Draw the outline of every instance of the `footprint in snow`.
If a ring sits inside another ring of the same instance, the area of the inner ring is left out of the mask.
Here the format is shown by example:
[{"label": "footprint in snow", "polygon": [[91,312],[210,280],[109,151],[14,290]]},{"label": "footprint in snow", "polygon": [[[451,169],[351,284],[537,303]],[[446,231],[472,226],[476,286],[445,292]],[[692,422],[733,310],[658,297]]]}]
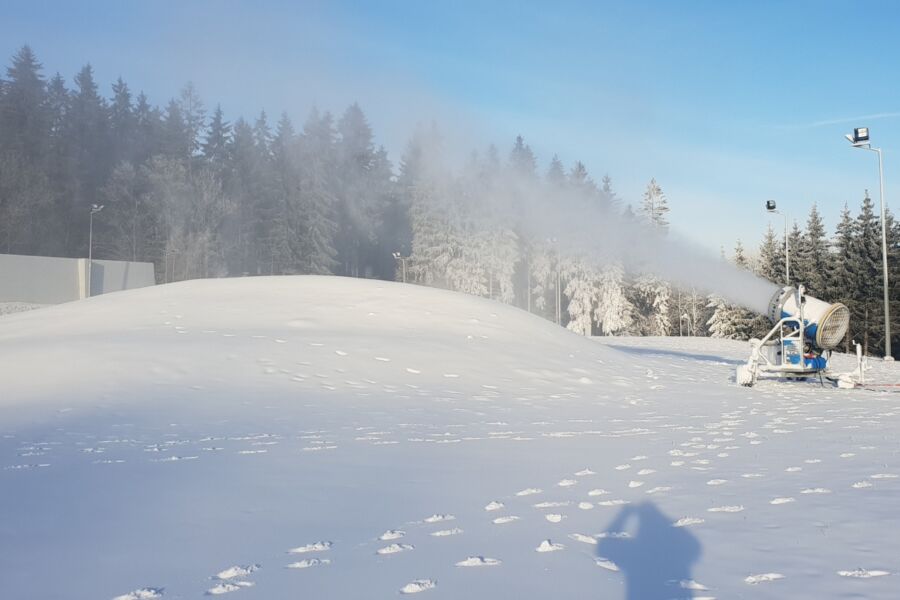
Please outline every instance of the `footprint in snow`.
[{"label": "footprint in snow", "polygon": [[331,561],[330,559],[311,558],[291,563],[285,566],[285,568],[292,569],[305,569],[320,566],[330,565]]},{"label": "footprint in snow", "polygon": [[431,536],[436,537],[445,537],[449,536],[462,534],[463,530],[459,528],[453,528],[451,529],[441,530],[430,533]]},{"label": "footprint in snow", "polygon": [[507,524],[516,521],[520,519],[520,517],[512,515],[508,515],[510,516],[505,516],[496,518],[491,521],[495,524]]},{"label": "footprint in snow", "polygon": [[405,544],[401,544],[395,543],[376,550],[376,554],[381,555],[386,555],[395,554],[403,552],[410,551],[414,549],[414,545]]},{"label": "footprint in snow", "polygon": [[569,487],[573,486],[577,484],[577,480],[571,479],[564,479],[556,484],[560,487]]},{"label": "footprint in snow", "polygon": [[594,546],[597,542],[596,538],[589,536],[577,533],[573,533],[568,536],[570,539]]},{"label": "footprint in snow", "polygon": [[406,368],[406,372],[413,374],[420,374],[421,372],[421,371],[416,369],[410,368]]},{"label": "footprint in snow", "polygon": [[320,541],[288,550],[288,554],[300,554],[314,552],[320,552],[329,550],[332,546],[332,542],[328,541]]},{"label": "footprint in snow", "polygon": [[405,531],[399,530],[388,530],[377,538],[382,541],[387,541],[392,540],[399,539],[405,536]]},{"label": "footprint in snow", "polygon": [[206,591],[204,595],[220,595],[237,591],[255,585],[253,582],[245,581],[238,581],[233,583],[227,582],[220,583]]},{"label": "footprint in snow", "polygon": [[692,525],[701,524],[705,522],[705,520],[701,518],[691,517],[684,517],[673,523],[673,527],[684,527]]},{"label": "footprint in snow", "polygon": [[564,545],[559,543],[553,543],[550,539],[545,539],[534,551],[542,553],[558,551],[564,549]]},{"label": "footprint in snow", "polygon": [[114,598],[111,600],[153,600],[161,598],[164,594],[164,588],[149,588],[142,588]]},{"label": "footprint in snow", "polygon": [[538,494],[543,491],[539,488],[527,488],[516,493],[516,496],[526,496]]},{"label": "footprint in snow", "polygon": [[451,514],[434,514],[422,520],[426,523],[434,523],[455,520],[455,516]]},{"label": "footprint in snow", "polygon": [[888,571],[880,570],[869,570],[860,568],[850,571],[838,571],[837,574],[842,577],[855,578],[868,578],[884,576],[892,574]]},{"label": "footprint in snow", "polygon": [[492,558],[487,558],[483,556],[470,556],[464,560],[456,563],[456,567],[470,567],[493,566],[497,566],[501,564],[500,560]]},{"label": "footprint in snow", "polygon": [[715,513],[719,512],[732,513],[740,512],[744,510],[744,505],[728,505],[726,506],[713,507],[708,509],[706,511]]},{"label": "footprint in snow", "polygon": [[752,575],[745,578],[744,582],[751,585],[783,579],[784,575],[777,573],[766,573],[762,574]]},{"label": "footprint in snow", "polygon": [[436,588],[436,581],[429,579],[418,579],[407,584],[398,591],[402,594],[413,594]]},{"label": "footprint in snow", "polygon": [[252,565],[236,565],[228,568],[221,571],[211,578],[224,581],[233,579],[237,579],[246,577],[260,568],[260,564],[254,564]]},{"label": "footprint in snow", "polygon": [[550,514],[546,514],[545,517],[546,520],[552,523],[559,523],[566,517],[559,514],[552,513]]},{"label": "footprint in snow", "polygon": [[493,511],[498,510],[504,507],[504,503],[497,501],[492,501],[484,507],[484,511]]},{"label": "footprint in snow", "polygon": [[585,469],[575,473],[575,475],[580,477],[593,475],[597,474],[595,472],[589,469]]},{"label": "footprint in snow", "polygon": [[770,501],[770,505],[778,505],[795,502],[795,498],[791,497],[778,497]]}]

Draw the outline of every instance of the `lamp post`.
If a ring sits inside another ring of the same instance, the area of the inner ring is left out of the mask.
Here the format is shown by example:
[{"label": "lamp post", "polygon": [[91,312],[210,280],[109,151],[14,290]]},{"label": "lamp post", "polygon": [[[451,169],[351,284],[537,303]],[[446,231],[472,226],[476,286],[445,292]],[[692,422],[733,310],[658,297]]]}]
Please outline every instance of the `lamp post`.
[{"label": "lamp post", "polygon": [[89,260],[87,284],[87,296],[91,298],[92,292],[92,232],[93,216],[98,213],[104,208],[104,205],[92,204],[90,209],[89,226],[89,255],[88,260]]},{"label": "lamp post", "polygon": [[766,203],[766,210],[770,213],[783,215],[784,221],[785,258],[785,281],[786,285],[790,285],[790,269],[789,250],[788,223],[788,215],[776,209],[776,204],[774,200],[768,200]]},{"label": "lamp post", "polygon": [[884,185],[882,152],[880,148],[873,148],[870,143],[868,127],[854,129],[853,133],[845,135],[846,139],[855,147],[875,152],[878,156],[880,192],[880,200],[882,239],[883,285],[884,312],[885,326],[885,360],[893,360],[891,349],[889,298],[888,263],[886,229],[886,212],[884,194]]},{"label": "lamp post", "polygon": [[406,262],[409,257],[403,257],[398,250],[392,253],[392,257],[401,264],[402,276],[402,282],[405,283],[407,282],[407,271]]}]

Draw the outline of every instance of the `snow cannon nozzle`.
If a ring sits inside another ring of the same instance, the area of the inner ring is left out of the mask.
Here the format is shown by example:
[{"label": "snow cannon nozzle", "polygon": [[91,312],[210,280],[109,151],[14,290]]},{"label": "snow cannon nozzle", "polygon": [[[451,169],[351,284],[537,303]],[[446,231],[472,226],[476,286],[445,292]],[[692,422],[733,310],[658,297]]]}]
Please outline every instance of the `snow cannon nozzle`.
[{"label": "snow cannon nozzle", "polygon": [[796,288],[792,286],[786,286],[775,293],[769,301],[767,317],[775,324],[786,318],[802,319],[805,339],[818,349],[827,350],[835,348],[843,339],[849,326],[849,309],[841,303],[828,303],[811,296],[806,295],[804,286],[800,285]]}]

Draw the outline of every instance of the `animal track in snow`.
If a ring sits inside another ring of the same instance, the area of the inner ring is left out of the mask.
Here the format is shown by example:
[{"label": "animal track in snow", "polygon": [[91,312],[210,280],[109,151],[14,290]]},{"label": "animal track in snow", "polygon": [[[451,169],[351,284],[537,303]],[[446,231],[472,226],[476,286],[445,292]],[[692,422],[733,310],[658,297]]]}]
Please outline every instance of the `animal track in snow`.
[{"label": "animal track in snow", "polygon": [[539,552],[543,553],[558,551],[564,549],[564,545],[558,543],[554,543],[550,540],[546,538],[534,551]]},{"label": "animal track in snow", "polygon": [[410,594],[422,592],[436,587],[436,581],[429,579],[418,579],[407,584],[398,591],[402,594]]},{"label": "animal track in snow", "polygon": [[140,588],[142,589],[135,590],[126,594],[115,597],[111,600],[153,600],[161,598],[164,594],[164,588]]},{"label": "animal track in snow", "polygon": [[388,530],[377,538],[382,541],[386,541],[398,539],[402,538],[405,534],[405,531],[399,530]]},{"label": "animal track in snow", "polygon": [[332,561],[329,559],[310,558],[312,559],[306,559],[288,564],[285,568],[292,569],[304,569],[319,566],[329,565]]},{"label": "animal track in snow", "polygon": [[595,472],[589,469],[585,469],[575,473],[575,475],[580,477],[592,475],[596,474]]},{"label": "animal track in snow", "polygon": [[504,503],[497,501],[493,501],[484,507],[484,511],[493,511],[498,510],[504,507]]},{"label": "animal track in snow", "polygon": [[456,566],[463,567],[497,566],[501,564],[500,560],[492,558],[488,558],[481,556],[470,556],[464,560],[456,563]]},{"label": "animal track in snow", "polygon": [[784,575],[777,573],[765,573],[763,574],[752,575],[745,578],[744,582],[751,585],[754,585],[765,582],[769,582],[785,578]]},{"label": "animal track in snow", "polygon": [[299,554],[313,552],[320,552],[329,550],[333,543],[329,541],[321,541],[314,543],[305,545],[288,550],[288,554]]}]

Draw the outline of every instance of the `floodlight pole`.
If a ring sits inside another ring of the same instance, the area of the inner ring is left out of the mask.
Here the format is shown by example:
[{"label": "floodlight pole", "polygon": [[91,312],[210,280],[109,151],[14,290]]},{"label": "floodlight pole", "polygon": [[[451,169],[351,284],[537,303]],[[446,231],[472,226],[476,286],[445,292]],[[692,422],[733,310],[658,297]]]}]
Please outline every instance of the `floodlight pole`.
[{"label": "floodlight pole", "polygon": [[867,128],[863,138],[858,137],[859,129],[855,129],[853,135],[847,134],[847,138],[851,143],[853,147],[875,152],[878,156],[879,175],[882,240],[883,292],[885,329],[885,360],[893,360],[891,349],[890,315],[889,300],[888,261],[886,223],[886,211],[884,195],[884,184],[882,150],[878,148],[873,148],[869,141]]},{"label": "floodlight pole", "polygon": [[91,207],[89,221],[89,247],[87,287],[87,297],[91,297],[92,295],[92,226],[94,214],[98,213],[105,207],[102,205],[93,204]]},{"label": "floodlight pole", "polygon": [[784,229],[785,251],[785,284],[790,286],[790,266],[789,253],[790,249],[789,245],[788,226],[788,215],[782,211],[776,210],[774,201],[769,201],[767,204],[767,211],[771,213],[783,215],[784,221]]},{"label": "floodlight pole", "polygon": [[403,257],[399,251],[393,253],[393,257],[401,264],[402,278],[402,283],[407,283],[407,271],[406,262],[409,257]]}]

